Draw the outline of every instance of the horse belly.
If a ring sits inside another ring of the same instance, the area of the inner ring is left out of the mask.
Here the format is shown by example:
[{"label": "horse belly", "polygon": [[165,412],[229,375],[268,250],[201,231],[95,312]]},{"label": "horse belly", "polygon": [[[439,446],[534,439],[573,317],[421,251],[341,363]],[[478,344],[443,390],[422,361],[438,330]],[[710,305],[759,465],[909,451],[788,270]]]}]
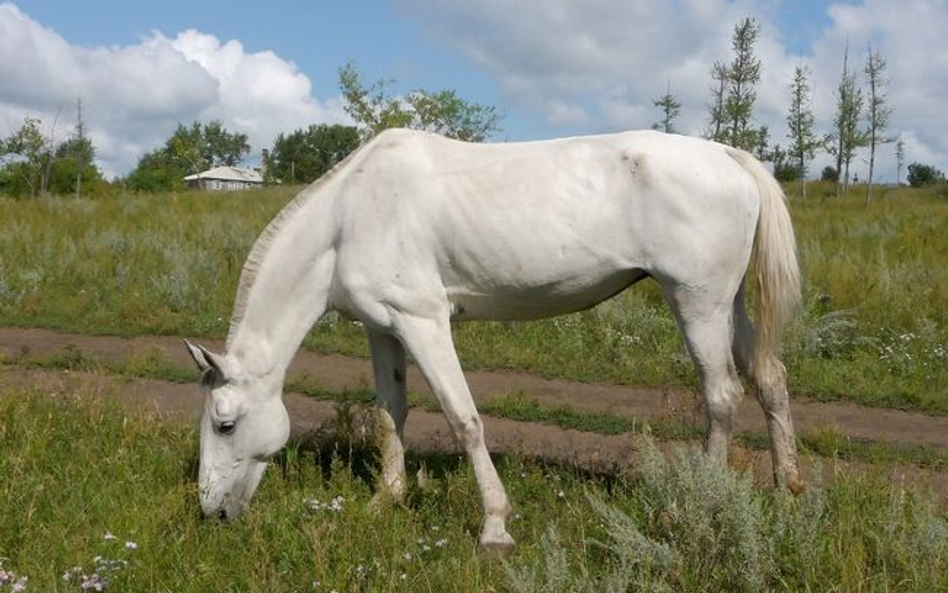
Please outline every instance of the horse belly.
[{"label": "horse belly", "polygon": [[[564,314],[586,309],[606,300],[647,275],[642,269],[630,266],[605,266],[601,265],[546,274],[540,273],[535,268],[529,272],[523,268],[512,270],[505,266],[491,274],[456,276],[445,286],[451,306],[452,320],[505,320],[534,319]],[[554,272],[548,266],[545,271]],[[509,270],[509,274],[499,273]]]}]

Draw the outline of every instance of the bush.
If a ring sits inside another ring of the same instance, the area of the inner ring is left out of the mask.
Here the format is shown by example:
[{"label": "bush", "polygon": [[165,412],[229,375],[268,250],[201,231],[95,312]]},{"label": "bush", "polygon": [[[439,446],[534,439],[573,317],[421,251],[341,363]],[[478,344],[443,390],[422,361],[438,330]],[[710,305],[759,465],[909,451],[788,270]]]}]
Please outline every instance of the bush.
[{"label": "bush", "polygon": [[827,166],[822,170],[820,180],[825,181],[838,182],[838,174],[836,168],[831,166]]},{"label": "bush", "polygon": [[944,173],[932,166],[915,162],[908,166],[908,181],[911,187],[920,187],[944,183],[945,179]]}]

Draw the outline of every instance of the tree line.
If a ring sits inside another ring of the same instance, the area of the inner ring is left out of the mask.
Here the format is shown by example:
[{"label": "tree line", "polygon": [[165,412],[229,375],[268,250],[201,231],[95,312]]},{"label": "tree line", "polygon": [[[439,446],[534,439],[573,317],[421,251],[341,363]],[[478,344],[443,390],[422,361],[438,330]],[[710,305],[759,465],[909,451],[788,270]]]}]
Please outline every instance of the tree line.
[{"label": "tree line", "polygon": [[[866,149],[868,153],[867,203],[871,200],[879,147],[895,140],[888,133],[893,108],[889,105],[887,96],[886,59],[878,48],[868,47],[861,79],[850,63],[848,42],[843,56],[841,77],[834,93],[836,110],[827,133],[820,135],[816,129],[816,122],[811,106],[813,93],[810,81],[811,72],[805,64],[797,64],[789,88],[789,106],[786,114],[787,146],[771,142],[768,127],[755,125],[753,112],[756,99],[756,86],[760,79],[762,66],[753,51],[761,30],[755,19],[745,18],[734,27],[731,44],[733,56],[730,62],[715,62],[711,70],[710,101],[708,105],[708,124],[703,134],[706,138],[746,150],[773,164],[775,176],[782,181],[800,181],[804,198],[808,169],[817,152],[823,150],[832,157],[835,163],[822,170],[821,179],[836,182],[838,195],[845,195],[850,187],[850,167],[859,150]],[[680,112],[681,104],[671,92],[670,85],[666,94],[654,100],[654,105],[661,110],[661,120],[652,127],[674,133],[674,119]],[[944,181],[944,175],[933,167],[914,162],[908,168],[908,182],[915,186]],[[905,143],[898,138],[895,151],[897,178],[899,184],[905,163]]]},{"label": "tree line", "polygon": [[15,196],[33,197],[48,193],[63,195],[95,194],[101,191],[107,184],[95,163],[95,150],[87,134],[80,99],[77,103],[77,121],[71,133],[65,139],[59,139],[57,129],[58,115],[46,129],[39,118],[26,117],[21,127],[6,138],[0,138],[0,192]]},{"label": "tree line", "polygon": [[[834,164],[825,168],[820,178],[836,182],[840,195],[850,190],[850,167],[859,149],[868,149],[867,203],[871,198],[879,146],[894,141],[887,133],[892,110],[886,98],[886,61],[880,50],[869,47],[861,79],[850,65],[848,44],[843,57],[841,78],[835,91],[836,111],[829,132],[818,135],[811,105],[813,96],[808,66],[798,64],[788,87],[787,146],[771,142],[769,128],[755,123],[754,112],[762,66],[753,51],[761,30],[753,18],[745,18],[734,27],[732,42],[733,58],[728,62],[716,61],[712,67],[706,138],[747,150],[773,165],[775,176],[782,181],[800,180],[805,197],[805,178],[818,150],[833,156]],[[95,164],[95,150],[87,134],[79,100],[77,124],[66,140],[56,141],[56,121],[44,132],[41,120],[27,117],[20,129],[0,141],[0,193],[33,197],[46,193],[64,195],[97,194],[116,186],[138,191],[168,191],[182,188],[186,176],[224,165],[233,166],[244,161],[250,150],[247,135],[228,131],[220,120],[179,124],[165,143],[142,156],[131,174],[108,183]],[[316,124],[277,136],[270,148],[263,151],[261,170],[267,183],[304,183],[317,179],[368,139],[386,128],[405,127],[430,131],[466,141],[481,142],[500,130],[501,113],[494,107],[468,102],[451,90],[434,91],[416,90],[403,95],[391,94],[392,79],[366,83],[352,62],[339,69],[338,82],[346,113],[354,120],[355,126]],[[682,105],[671,91],[670,80],[665,94],[653,101],[662,116],[653,128],[674,134]],[[908,166],[908,181],[912,186],[944,182],[944,175],[934,167],[915,162]],[[905,144],[899,139],[895,151],[898,183],[905,168]]]},{"label": "tree line", "polygon": [[[26,118],[21,128],[0,142],[0,193],[32,197],[43,194],[97,194],[115,185],[137,191],[163,191],[181,189],[186,176],[220,166],[234,166],[244,161],[250,150],[247,135],[227,130],[220,120],[179,124],[165,143],[142,156],[134,169],[126,176],[107,184],[94,161],[95,150],[85,132],[80,108],[78,123],[69,139],[57,143],[53,129],[44,134],[40,119]],[[365,141],[386,128],[405,127],[429,131],[471,142],[482,142],[499,130],[500,113],[496,108],[466,101],[451,90],[432,91],[415,90],[402,97],[390,93],[391,79],[366,83],[351,61],[339,70],[339,84],[347,114],[356,122],[355,126],[318,124],[278,135],[269,149],[264,150],[261,168],[266,182],[295,184],[309,182],[321,176]]]}]

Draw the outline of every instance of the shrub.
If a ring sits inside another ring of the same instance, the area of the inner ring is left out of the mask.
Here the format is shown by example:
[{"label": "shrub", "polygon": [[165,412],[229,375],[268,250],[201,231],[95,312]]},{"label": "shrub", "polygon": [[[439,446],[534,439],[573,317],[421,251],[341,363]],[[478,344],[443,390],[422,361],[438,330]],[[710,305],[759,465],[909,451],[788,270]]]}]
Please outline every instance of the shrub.
[{"label": "shrub", "polygon": [[605,531],[607,542],[590,541],[591,546],[606,551],[605,570],[572,563],[554,530],[548,530],[541,541],[542,561],[537,565],[518,568],[507,566],[506,571],[511,589],[523,593],[555,591],[759,591],[767,589],[774,571],[769,533],[769,521],[762,498],[754,488],[750,474],[740,476],[696,449],[680,449],[670,461],[649,436],[640,439],[641,462],[639,478],[631,494],[637,510],[629,514],[592,496],[586,497]]}]

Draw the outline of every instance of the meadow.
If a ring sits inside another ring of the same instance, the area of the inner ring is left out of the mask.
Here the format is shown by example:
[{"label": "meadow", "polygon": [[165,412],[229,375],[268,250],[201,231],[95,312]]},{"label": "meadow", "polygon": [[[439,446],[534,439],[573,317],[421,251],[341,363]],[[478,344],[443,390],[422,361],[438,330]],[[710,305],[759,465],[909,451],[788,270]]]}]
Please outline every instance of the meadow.
[{"label": "meadow", "polygon": [[316,451],[291,444],[270,468],[247,516],[229,525],[201,519],[194,478],[197,435],[193,423],[157,413],[119,407],[114,399],[79,388],[66,393],[19,389],[0,392],[0,501],[0,591],[340,591],[507,591],[530,592],[589,591],[934,591],[948,588],[948,523],[933,503],[872,473],[813,486],[796,499],[754,487],[751,477],[724,470],[695,449],[682,449],[667,459],[647,434],[641,434],[642,462],[637,478],[578,475],[551,464],[500,457],[497,465],[517,508],[509,529],[521,544],[507,560],[476,551],[480,514],[472,472],[458,457],[409,457],[409,472],[423,468],[428,478],[422,487],[413,479],[404,505],[370,505],[375,451],[354,446],[344,432]]},{"label": "meadow", "polygon": [[[201,520],[194,481],[198,434],[192,420],[124,408],[81,387],[65,393],[0,387],[0,591],[479,591],[931,591],[948,589],[948,528],[943,507],[909,486],[888,483],[885,466],[895,462],[945,469],[945,454],[850,442],[843,434],[800,435],[804,451],[870,461],[869,470],[813,485],[796,499],[754,485],[751,476],[721,470],[692,447],[665,456],[655,440],[695,439],[694,427],[658,425],[640,435],[642,459],[635,477],[589,475],[535,460],[501,457],[495,460],[517,510],[510,526],[519,548],[505,561],[476,550],[480,508],[470,466],[458,456],[409,456],[410,475],[424,468],[425,485],[412,482],[405,504],[371,506],[376,452],[353,444],[343,430],[336,441],[315,450],[292,442],[271,466],[247,517],[228,525]],[[224,337],[243,259],[262,227],[300,188],[283,187],[225,195],[194,193],[119,196],[94,200],[59,198],[19,201],[0,198],[0,325],[61,329],[84,334]],[[814,184],[807,200],[791,201],[806,281],[804,311],[783,342],[793,393],[948,415],[948,268],[945,264],[948,197],[936,190],[890,189],[866,208],[860,195],[837,200],[828,186]],[[465,367],[514,369],[574,379],[690,388],[696,381],[673,320],[654,286],[647,282],[592,310],[544,321],[459,324],[454,331]],[[547,407],[515,394],[488,406],[485,413],[599,432],[642,432],[641,423]],[[77,350],[35,365],[119,376],[190,380],[190,374],[156,357],[107,368]],[[306,337],[305,348],[366,357],[360,324],[331,313]],[[303,382],[291,388],[346,405],[372,399],[370,394],[331,394]],[[763,435],[737,435],[743,446],[763,448]],[[413,406],[432,407],[413,394]]]},{"label": "meadow", "polygon": [[[295,186],[222,195],[191,192],[154,195],[127,195],[93,200],[60,198],[17,201],[0,198],[0,324],[117,335],[168,334],[197,337],[226,335],[235,290],[246,253],[267,221],[300,189]],[[948,414],[948,266],[944,265],[948,247],[948,197],[943,189],[886,189],[866,208],[858,188],[846,199],[833,198],[831,185],[811,184],[806,201],[795,197],[791,203],[805,279],[804,309],[783,343],[792,393],[825,400],[842,399],[870,405]],[[696,379],[673,319],[653,283],[646,281],[594,309],[558,318],[538,321],[457,324],[455,340],[465,368],[517,369],[552,377],[646,385],[696,387]],[[314,328],[303,344],[311,350],[368,356],[364,336],[358,324],[332,313]]]}]

